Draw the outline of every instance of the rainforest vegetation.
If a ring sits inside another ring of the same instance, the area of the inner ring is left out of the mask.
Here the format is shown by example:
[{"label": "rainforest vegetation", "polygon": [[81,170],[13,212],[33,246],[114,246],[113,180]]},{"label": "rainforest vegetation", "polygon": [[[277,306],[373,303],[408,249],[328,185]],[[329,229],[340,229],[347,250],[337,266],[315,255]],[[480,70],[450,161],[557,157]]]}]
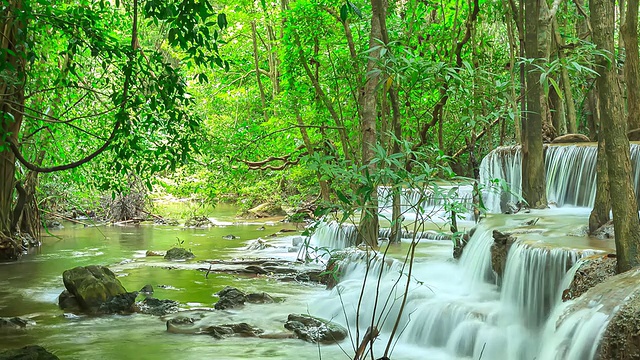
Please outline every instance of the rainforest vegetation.
[{"label": "rainforest vegetation", "polygon": [[244,209],[267,202],[312,209],[318,216],[326,209],[360,210],[360,241],[373,244],[377,241],[377,185],[388,185],[396,194],[404,187],[436,181],[471,181],[478,178],[479,161],[490,150],[501,145],[523,144],[523,197],[531,207],[545,207],[543,144],[567,133],[582,134],[601,144],[603,156],[598,178],[602,185],[590,224],[594,229],[608,221],[611,204],[623,254],[622,270],[637,264],[638,220],[630,177],[628,142],[639,135],[638,0],[546,1],[527,0],[367,1],[295,0],[268,1],[150,0],[73,0],[67,1],[3,0],[0,5],[0,112],[3,132],[0,141],[0,232],[4,249],[11,249],[15,232],[38,234],[42,214],[67,210],[94,211],[104,202],[138,191],[144,199],[169,195],[202,203],[238,202]]}]

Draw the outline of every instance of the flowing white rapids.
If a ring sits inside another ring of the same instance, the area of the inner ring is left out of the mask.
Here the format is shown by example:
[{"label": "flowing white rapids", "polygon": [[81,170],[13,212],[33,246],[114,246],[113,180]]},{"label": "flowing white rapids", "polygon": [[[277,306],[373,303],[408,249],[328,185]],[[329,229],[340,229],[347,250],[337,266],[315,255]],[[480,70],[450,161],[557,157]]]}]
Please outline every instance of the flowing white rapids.
[{"label": "flowing white rapids", "polygon": [[[494,360],[573,359],[589,360],[584,349],[588,336],[574,338],[577,332],[566,327],[581,327],[583,333],[597,333],[602,325],[596,313],[586,324],[564,322],[566,326],[558,328],[546,321],[557,321],[556,311],[562,307],[561,297],[563,277],[579,258],[593,252],[553,247],[518,241],[512,245],[507,262],[501,291],[495,284],[496,279],[491,268],[492,229],[508,229],[512,227],[511,221],[494,218],[479,224],[458,263],[452,261],[450,252],[437,251],[438,257],[416,258],[412,268],[400,261],[355,251],[342,262],[342,280],[330,293],[314,302],[313,314],[348,326],[354,338],[357,330],[361,338],[371,324],[382,331],[375,345],[375,357],[382,356],[390,340],[393,353],[392,359],[490,359]],[[451,250],[451,242],[422,240],[417,247],[444,248]],[[331,228],[340,236],[339,226],[325,228],[315,241],[324,242],[320,237],[331,236]],[[405,241],[401,248],[408,250],[410,242]],[[557,346],[540,346],[554,342],[561,344]],[[563,357],[569,353],[576,353],[575,357]],[[389,340],[394,328],[396,334]],[[395,254],[395,259],[403,257]]]},{"label": "flowing white rapids", "polygon": [[[592,143],[566,145],[545,145],[546,192],[549,203],[564,206],[592,207],[595,200],[597,145]],[[480,168],[480,182],[483,187],[484,203],[489,213],[499,213],[507,210],[507,202],[517,203],[522,195],[521,160],[522,155],[520,147],[512,146],[494,149],[482,160]],[[640,167],[635,165],[640,162],[640,145],[631,143],[631,161],[633,168],[633,179],[637,194],[640,195]]]}]

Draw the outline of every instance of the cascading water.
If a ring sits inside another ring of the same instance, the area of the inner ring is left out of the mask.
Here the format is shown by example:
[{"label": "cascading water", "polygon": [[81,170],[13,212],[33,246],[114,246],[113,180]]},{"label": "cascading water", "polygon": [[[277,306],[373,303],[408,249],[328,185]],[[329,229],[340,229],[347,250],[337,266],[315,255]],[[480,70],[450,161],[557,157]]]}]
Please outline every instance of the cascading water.
[{"label": "cascading water", "polygon": [[[450,213],[447,209],[452,207],[454,203],[458,203],[464,210],[464,216],[470,220],[473,215],[473,185],[442,185],[434,184],[424,188],[408,189],[406,188],[402,189],[401,200],[401,213],[405,218],[412,219],[418,214],[425,218],[444,220],[449,219]],[[384,186],[380,186],[378,189],[379,211],[382,217],[390,219],[392,204],[392,193],[390,187]]]},{"label": "cascading water", "polygon": [[[361,336],[372,323],[382,330],[375,349],[377,357],[381,354],[396,322],[406,289],[406,301],[398,325],[401,334],[398,338],[400,350],[408,346],[418,346],[426,351],[429,359],[486,359],[501,360],[566,359],[562,356],[566,351],[583,354],[578,341],[551,349],[541,346],[550,328],[557,329],[547,322],[558,320],[553,309],[561,304],[561,284],[570,267],[581,257],[593,253],[589,251],[555,247],[528,241],[518,241],[512,245],[508,256],[501,290],[497,285],[491,266],[490,248],[493,242],[492,233],[493,229],[510,230],[529,215],[493,216],[478,225],[467,246],[459,263],[448,261],[449,255],[436,259],[416,259],[412,267],[411,280],[407,285],[408,266],[395,259],[391,264],[388,256],[383,263],[380,254],[373,258],[362,255],[352,255],[345,260],[342,281],[331,293],[317,302],[316,315],[340,322],[352,329],[359,328]],[[562,328],[553,333],[569,343],[573,333]],[[593,326],[586,325],[584,332],[593,331]],[[452,246],[447,242],[440,242],[444,246]],[[593,321],[596,326],[598,314]]]},{"label": "cascading water", "polygon": [[[588,144],[558,145],[545,145],[546,190],[549,203],[555,203],[558,207],[565,206],[592,207],[595,199],[597,145]],[[520,147],[511,147],[501,147],[493,150],[483,159],[480,169],[480,182],[484,188],[483,193],[484,203],[489,213],[499,213],[507,210],[507,202],[517,203],[522,193],[521,162],[521,154]],[[640,189],[640,167],[635,165],[640,162],[640,145],[631,143],[631,162],[633,166],[634,182],[636,190]],[[501,185],[508,185],[508,189]]]}]

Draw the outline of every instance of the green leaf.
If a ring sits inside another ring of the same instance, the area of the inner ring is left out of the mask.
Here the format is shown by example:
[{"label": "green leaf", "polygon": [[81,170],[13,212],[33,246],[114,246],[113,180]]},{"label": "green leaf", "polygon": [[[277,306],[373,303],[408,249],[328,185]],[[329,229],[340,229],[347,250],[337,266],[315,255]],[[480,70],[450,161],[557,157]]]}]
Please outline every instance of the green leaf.
[{"label": "green leaf", "polygon": [[349,9],[347,5],[345,3],[340,9],[340,18],[342,22],[346,22],[346,21],[348,17],[348,11]]},{"label": "green leaf", "polygon": [[226,14],[222,13],[220,13],[219,15],[218,13],[217,21],[219,28],[222,30],[226,28],[228,24],[226,17]]}]

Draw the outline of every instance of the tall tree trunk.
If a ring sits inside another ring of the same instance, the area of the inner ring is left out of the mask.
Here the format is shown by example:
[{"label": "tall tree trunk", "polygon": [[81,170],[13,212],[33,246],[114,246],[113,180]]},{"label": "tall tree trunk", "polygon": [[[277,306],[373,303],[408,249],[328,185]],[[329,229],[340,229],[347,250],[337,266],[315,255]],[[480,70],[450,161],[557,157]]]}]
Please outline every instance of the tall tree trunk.
[{"label": "tall tree trunk", "polygon": [[[370,162],[373,158],[374,152],[373,148],[376,144],[377,138],[377,90],[379,79],[379,72],[373,71],[377,68],[380,55],[379,41],[382,39],[382,30],[383,26],[382,22],[386,21],[386,12],[384,0],[371,0],[372,10],[371,26],[369,42],[369,49],[371,50],[367,64],[366,80],[364,88],[361,116],[361,127],[362,133],[361,152],[362,165],[366,166],[365,171],[372,175],[376,170],[376,164]],[[378,205],[376,188],[374,188],[368,198],[363,199],[363,206],[358,231],[359,236],[358,242],[373,246],[377,245],[379,225],[378,218]]]},{"label": "tall tree trunk", "polygon": [[611,201],[610,194],[610,187],[608,173],[608,167],[605,149],[605,141],[603,136],[599,137],[598,144],[596,170],[597,174],[596,195],[594,205],[589,218],[589,233],[592,233],[605,224],[610,220]]},{"label": "tall tree trunk", "polygon": [[627,93],[627,122],[630,140],[640,140],[640,79],[638,33],[638,9],[640,5],[638,0],[627,0],[627,7],[625,21],[621,29],[621,34],[625,44],[625,50],[626,54],[624,67],[624,71]]},{"label": "tall tree trunk", "polygon": [[[526,97],[527,111],[524,120],[523,142],[522,149],[523,154],[522,179],[523,186],[522,190],[524,198],[532,208],[543,208],[547,206],[545,186],[545,173],[543,153],[541,108],[540,104],[541,94],[540,73],[535,64],[527,63],[526,79],[527,91]],[[525,44],[526,54],[529,59],[538,59],[538,40],[539,0],[526,0],[525,6],[525,27],[526,31]]]},{"label": "tall tree trunk", "polygon": [[16,257],[16,251],[21,251],[11,239],[11,231],[13,196],[15,184],[15,157],[7,142],[17,143],[19,131],[21,127],[24,104],[24,52],[25,24],[21,22],[21,9],[23,4],[21,0],[13,0],[2,10],[1,17],[3,21],[0,25],[0,63],[7,64],[3,67],[8,70],[6,74],[0,78],[0,124],[1,128],[0,145],[0,183],[0,248],[3,252],[0,256]]},{"label": "tall tree trunk", "polygon": [[616,72],[614,28],[614,0],[591,0],[591,23],[593,27],[593,41],[599,51],[604,52],[606,56],[597,56],[597,63],[599,76],[597,82],[599,93],[601,123],[605,140],[605,149],[607,158],[616,246],[618,272],[624,272],[640,264],[640,255],[638,251],[638,245],[640,241],[640,223],[636,198],[631,176],[631,167],[629,141],[626,135],[626,122],[623,116],[622,101],[622,93]]}]

